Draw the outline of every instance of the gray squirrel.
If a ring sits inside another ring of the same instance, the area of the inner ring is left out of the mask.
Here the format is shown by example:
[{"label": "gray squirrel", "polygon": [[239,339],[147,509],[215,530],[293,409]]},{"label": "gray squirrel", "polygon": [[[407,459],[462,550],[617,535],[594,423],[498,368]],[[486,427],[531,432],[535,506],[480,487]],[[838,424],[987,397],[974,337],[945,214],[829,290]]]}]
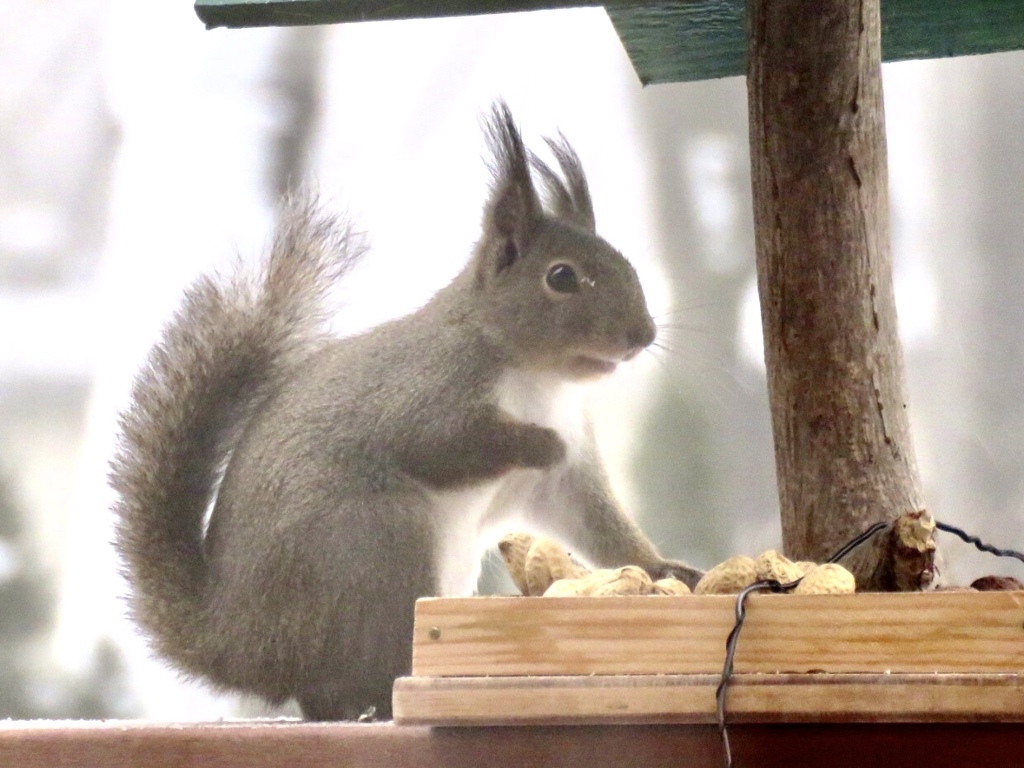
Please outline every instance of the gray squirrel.
[{"label": "gray squirrel", "polygon": [[324,328],[325,294],[363,255],[357,236],[306,196],[291,199],[260,275],[204,276],[191,287],[136,381],[110,474],[118,498],[116,543],[131,588],[130,610],[158,653],[187,675],[278,704],[294,697],[308,720],[354,719],[367,710],[390,717],[392,681],[410,669],[414,601],[423,596],[472,594],[489,531],[506,532],[511,523],[554,536],[596,567],[639,564],[657,578],[672,574],[692,586],[702,573],[680,562],[664,559],[615,501],[595,447],[583,400],[587,382],[609,373],[652,343],[656,330],[635,271],[622,255],[596,234],[592,203],[580,160],[565,139],[548,140],[558,171],[527,150],[507,105],[497,103],[487,123],[494,179],[477,246],[462,273],[414,313],[348,338],[332,338]]}]

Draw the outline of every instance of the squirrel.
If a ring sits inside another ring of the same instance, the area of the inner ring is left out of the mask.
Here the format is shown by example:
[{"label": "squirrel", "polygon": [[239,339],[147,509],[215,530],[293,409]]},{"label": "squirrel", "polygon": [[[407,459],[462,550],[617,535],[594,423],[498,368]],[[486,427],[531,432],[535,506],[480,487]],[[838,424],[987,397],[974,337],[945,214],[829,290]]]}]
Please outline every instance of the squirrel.
[{"label": "squirrel", "polygon": [[419,310],[351,337],[337,338],[326,331],[325,296],[366,251],[348,223],[327,214],[311,195],[291,197],[259,275],[204,276],[190,287],[134,383],[109,477],[117,495],[115,543],[130,587],[129,611],[158,653],[185,674],[223,689],[254,694],[275,705],[294,698],[307,720],[349,720],[368,712],[390,718],[392,681],[410,670],[414,603],[419,597],[473,594],[486,544],[484,532],[511,521],[558,538],[595,566],[641,565],[656,578],[672,575],[693,586],[702,572],[662,556],[617,504],[599,459],[583,396],[588,382],[608,374],[651,344],[657,332],[634,268],[596,232],[592,201],[580,159],[564,137],[548,141],[557,170],[526,149],[509,107],[498,101],[485,123],[493,180],[478,242],[466,267]]}]

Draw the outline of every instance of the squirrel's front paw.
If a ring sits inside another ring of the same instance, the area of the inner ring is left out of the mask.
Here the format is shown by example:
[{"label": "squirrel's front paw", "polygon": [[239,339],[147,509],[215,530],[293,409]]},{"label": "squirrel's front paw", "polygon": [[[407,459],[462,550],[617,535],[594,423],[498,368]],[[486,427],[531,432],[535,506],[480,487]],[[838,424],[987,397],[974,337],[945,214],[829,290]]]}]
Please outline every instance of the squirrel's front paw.
[{"label": "squirrel's front paw", "polygon": [[692,589],[703,575],[703,572],[680,561],[672,560],[664,560],[659,563],[646,569],[653,580],[668,578],[673,578],[683,582]]},{"label": "squirrel's front paw", "polygon": [[522,431],[519,449],[518,462],[522,467],[543,469],[548,468],[564,460],[567,449],[565,443],[554,429],[530,425]]}]

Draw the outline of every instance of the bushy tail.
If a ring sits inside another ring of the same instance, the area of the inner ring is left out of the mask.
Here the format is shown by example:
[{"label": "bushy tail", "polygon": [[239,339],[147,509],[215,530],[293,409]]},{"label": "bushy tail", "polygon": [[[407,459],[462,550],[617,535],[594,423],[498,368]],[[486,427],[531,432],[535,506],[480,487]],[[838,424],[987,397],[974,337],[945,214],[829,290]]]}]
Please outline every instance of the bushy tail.
[{"label": "bushy tail", "polygon": [[111,484],[118,495],[116,544],[132,589],[130,604],[135,619],[153,640],[156,650],[188,671],[201,671],[204,639],[209,637],[205,604],[207,571],[203,553],[203,521],[235,436],[275,383],[299,359],[309,354],[323,340],[324,296],[336,279],[357,262],[363,251],[350,230],[319,210],[314,202],[305,197],[288,202],[268,259],[258,276],[238,274],[227,279],[204,276],[193,285],[136,380],[129,408],[121,415],[121,441],[111,465]]}]

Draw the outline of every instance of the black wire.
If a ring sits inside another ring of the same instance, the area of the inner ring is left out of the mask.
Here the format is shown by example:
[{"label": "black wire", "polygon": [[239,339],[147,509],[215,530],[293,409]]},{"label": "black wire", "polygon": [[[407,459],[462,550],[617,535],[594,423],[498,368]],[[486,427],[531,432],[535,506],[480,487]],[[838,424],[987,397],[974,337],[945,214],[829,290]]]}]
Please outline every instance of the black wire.
[{"label": "black wire", "polygon": [[746,599],[750,594],[760,591],[767,591],[778,592],[791,585],[782,585],[777,581],[771,580],[756,582],[746,587],[738,594],[735,608],[736,616],[736,621],[726,641],[726,655],[720,681],[715,693],[718,722],[725,753],[726,764],[728,768],[732,767],[732,755],[725,717],[725,700],[729,681],[733,672],[735,652],[739,637],[746,615]]},{"label": "black wire", "polygon": [[[785,584],[773,580],[758,581],[745,588],[738,594],[735,608],[736,622],[726,641],[726,655],[720,682],[716,690],[716,703],[718,723],[723,742],[727,768],[732,768],[733,762],[725,715],[725,707],[728,685],[733,673],[735,655],[740,633],[746,617],[746,601],[749,595],[757,592],[770,591],[775,593],[792,591],[800,582],[803,577]],[[953,525],[935,521],[938,530],[953,534],[984,552],[1003,557],[1012,557],[1024,562],[1024,554],[1015,550],[997,548]],[[835,563],[878,533],[892,526],[892,521],[876,523],[837,550],[826,562]]]},{"label": "black wire", "polygon": [[826,562],[829,563],[836,563],[856,548],[882,530],[891,527],[892,521],[888,522],[880,522],[873,525],[836,551]]},{"label": "black wire", "polygon": [[999,549],[984,542],[977,537],[969,534],[955,526],[936,521],[936,529],[953,534],[957,536],[967,543],[971,544],[981,551],[1002,557],[1012,557],[1024,562],[1024,554],[1014,550],[1008,549]]},{"label": "black wire", "polygon": [[[725,754],[725,763],[728,768],[732,768],[733,762],[725,715],[725,705],[729,682],[733,673],[735,653],[739,638],[746,616],[746,601],[748,596],[756,592],[769,591],[776,593],[788,592],[795,588],[802,580],[803,576],[791,582],[783,584],[776,580],[762,580],[748,586],[738,594],[735,608],[736,622],[726,640],[726,654],[719,685],[716,690],[716,706],[718,722]],[[880,531],[891,526],[891,522],[881,522],[875,524],[841,547],[825,562],[834,564]]]}]

